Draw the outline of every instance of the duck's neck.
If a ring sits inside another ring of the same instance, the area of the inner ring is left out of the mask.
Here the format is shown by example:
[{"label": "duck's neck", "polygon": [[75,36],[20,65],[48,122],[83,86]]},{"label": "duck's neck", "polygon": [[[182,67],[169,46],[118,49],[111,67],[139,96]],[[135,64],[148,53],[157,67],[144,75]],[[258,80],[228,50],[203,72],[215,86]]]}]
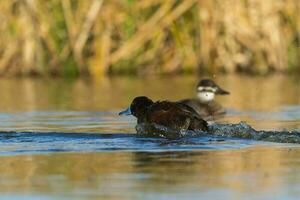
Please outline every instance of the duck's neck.
[{"label": "duck's neck", "polygon": [[139,108],[135,111],[134,116],[138,119],[138,123],[144,122],[144,121],[146,118],[146,114],[149,108],[149,105],[145,106]]}]

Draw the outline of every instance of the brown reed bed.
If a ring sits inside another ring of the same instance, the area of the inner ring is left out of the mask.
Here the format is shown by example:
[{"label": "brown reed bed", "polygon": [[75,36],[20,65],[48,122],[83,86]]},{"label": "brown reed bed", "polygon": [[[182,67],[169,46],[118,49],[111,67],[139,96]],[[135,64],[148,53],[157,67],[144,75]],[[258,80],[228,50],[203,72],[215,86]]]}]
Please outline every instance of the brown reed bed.
[{"label": "brown reed bed", "polygon": [[0,2],[0,75],[19,74],[59,75],[74,76],[88,74],[94,76],[122,73],[129,74],[168,73],[189,73],[193,72],[208,73],[228,72],[229,73],[240,72],[266,74],[273,71],[284,72],[295,72],[300,70],[300,1],[296,0],[169,0],[89,0],[85,1],[75,0],[13,0]]}]

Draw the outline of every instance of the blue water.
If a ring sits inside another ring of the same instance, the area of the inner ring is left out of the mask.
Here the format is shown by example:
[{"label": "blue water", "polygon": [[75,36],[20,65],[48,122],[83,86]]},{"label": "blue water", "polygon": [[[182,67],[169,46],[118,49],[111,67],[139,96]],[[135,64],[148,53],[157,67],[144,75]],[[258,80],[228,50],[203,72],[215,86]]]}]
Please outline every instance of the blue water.
[{"label": "blue water", "polygon": [[2,122],[0,126],[0,155],[33,154],[59,152],[90,152],[113,151],[177,151],[201,149],[216,149],[239,148],[262,142],[242,139],[215,137],[198,137],[184,138],[172,141],[162,138],[152,138],[137,136],[134,129],[136,121],[133,117],[119,117],[116,112],[53,112],[41,111],[39,112],[33,112],[15,113],[11,114],[3,113],[0,116]]},{"label": "blue water", "polygon": [[219,137],[201,137],[183,138],[176,140],[170,140],[162,138],[154,138],[140,137],[133,134],[117,134],[115,133],[111,134],[107,133],[103,134],[93,133],[73,133],[49,132],[45,133],[31,132],[11,132],[7,133],[0,133],[0,155],[35,154],[59,152],[91,152],[114,151],[154,151],[152,152],[161,151],[185,151],[201,149],[230,149],[246,147],[255,144],[259,144],[263,143],[252,140],[240,139],[231,139]]}]

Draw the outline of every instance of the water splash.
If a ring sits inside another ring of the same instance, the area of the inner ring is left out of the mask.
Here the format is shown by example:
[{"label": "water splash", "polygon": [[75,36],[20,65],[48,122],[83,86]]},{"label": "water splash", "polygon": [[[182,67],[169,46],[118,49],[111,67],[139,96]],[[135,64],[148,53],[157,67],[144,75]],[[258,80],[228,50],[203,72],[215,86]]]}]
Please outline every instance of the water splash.
[{"label": "water splash", "polygon": [[300,132],[296,131],[272,131],[256,130],[249,125],[245,122],[241,122],[237,124],[216,124],[210,125],[209,129],[209,133],[216,136],[230,137],[235,138],[240,138],[257,140],[273,142],[284,143],[300,143]]},{"label": "water splash", "polygon": [[249,125],[245,122],[241,122],[237,124],[215,124],[209,125],[209,132],[197,131],[184,131],[172,130],[160,125],[154,124],[140,124],[136,126],[137,134],[144,136],[155,137],[161,137],[169,139],[177,139],[185,137],[216,136],[230,138],[250,139],[254,140],[274,142],[281,143],[300,143],[300,132],[294,131],[263,131],[256,130]]}]

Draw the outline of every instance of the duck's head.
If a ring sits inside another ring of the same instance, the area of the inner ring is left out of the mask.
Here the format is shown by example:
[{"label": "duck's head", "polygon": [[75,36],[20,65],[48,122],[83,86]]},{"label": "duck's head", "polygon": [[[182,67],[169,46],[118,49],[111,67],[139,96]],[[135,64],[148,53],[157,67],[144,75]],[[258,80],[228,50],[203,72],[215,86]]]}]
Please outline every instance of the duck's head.
[{"label": "duck's head", "polygon": [[203,79],[198,83],[197,88],[197,95],[200,101],[203,102],[208,102],[213,100],[216,94],[217,95],[226,95],[230,94],[229,92],[225,90],[220,87],[213,81],[209,79]]},{"label": "duck's head", "polygon": [[134,99],[129,107],[125,110],[119,113],[119,115],[132,115],[138,118],[142,118],[145,114],[147,110],[154,102],[152,100],[145,96],[141,96],[134,98]]}]

